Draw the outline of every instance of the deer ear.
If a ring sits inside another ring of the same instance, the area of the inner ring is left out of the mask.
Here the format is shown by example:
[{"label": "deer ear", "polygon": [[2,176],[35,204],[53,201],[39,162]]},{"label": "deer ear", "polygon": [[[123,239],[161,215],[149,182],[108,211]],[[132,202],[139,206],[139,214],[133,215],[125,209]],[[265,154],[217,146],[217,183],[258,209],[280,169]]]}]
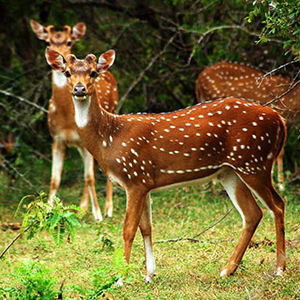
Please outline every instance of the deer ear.
[{"label": "deer ear", "polygon": [[114,63],[115,57],[115,51],[113,50],[109,50],[100,56],[97,65],[97,70],[99,73],[103,73],[107,71],[112,65]]},{"label": "deer ear", "polygon": [[71,34],[73,41],[77,41],[81,39],[84,35],[86,31],[86,27],[85,23],[81,22],[82,23],[79,23],[74,26],[73,25],[72,32],[72,36]]},{"label": "deer ear", "polygon": [[32,29],[36,35],[40,40],[46,40],[48,37],[48,33],[46,28],[42,25],[33,20],[30,20],[30,24]]},{"label": "deer ear", "polygon": [[47,62],[50,65],[52,69],[56,71],[63,72],[66,70],[66,61],[64,57],[59,53],[49,48],[47,48],[45,54]]}]

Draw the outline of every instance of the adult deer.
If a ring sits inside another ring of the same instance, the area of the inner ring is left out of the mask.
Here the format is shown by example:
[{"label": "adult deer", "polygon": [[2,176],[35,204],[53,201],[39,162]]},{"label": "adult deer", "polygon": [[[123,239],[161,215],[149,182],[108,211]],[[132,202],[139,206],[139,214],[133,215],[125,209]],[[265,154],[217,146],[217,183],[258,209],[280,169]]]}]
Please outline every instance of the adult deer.
[{"label": "adult deer", "polygon": [[[89,200],[90,195],[92,205],[92,209],[94,216],[97,221],[102,221],[102,215],[98,203],[95,189],[94,170],[94,161],[92,156],[81,143],[77,130],[74,118],[74,107],[72,101],[72,96],[67,86],[67,81],[65,76],[59,72],[53,70],[52,75],[52,95],[49,106],[48,121],[50,132],[53,138],[52,151],[52,170],[49,200],[51,202],[60,184],[66,146],[75,146],[78,150],[82,157],[84,162],[84,169],[85,185],[80,207],[86,211],[88,210]],[[62,31],[56,31],[53,25],[45,27],[31,19],[30,23],[33,30],[39,39],[46,41],[53,49],[64,55],[70,54],[72,45],[81,39],[85,33],[86,27],[84,23],[78,23],[72,28],[65,25]],[[116,82],[112,74],[108,72],[98,77],[96,88],[96,93],[102,106],[108,111],[114,113],[116,109],[118,94]],[[112,183],[107,179],[107,190],[105,210],[105,214],[111,217],[113,208],[112,195]]]},{"label": "adult deer", "polygon": [[47,62],[54,70],[64,73],[68,80],[68,85],[73,97],[75,112],[75,119],[82,142],[92,154],[112,181],[126,189],[127,199],[126,215],[123,233],[125,248],[124,256],[129,263],[132,245],[138,226],[144,239],[147,274],[144,281],[151,282],[155,271],[155,264],[152,247],[151,205],[149,196],[150,192],[191,184],[199,184],[216,177],[221,181],[241,216],[244,228],[240,239],[227,265],[221,272],[221,276],[226,276],[235,272],[262,216],[262,212],[255,200],[253,194],[268,207],[275,219],[277,242],[277,257],[276,274],[280,275],[286,267],[284,228],[284,201],[272,186],[271,171],[275,159],[283,147],[286,136],[285,123],[279,114],[269,107],[264,107],[247,101],[234,98],[202,104],[171,113],[124,115],[114,115],[104,110],[97,98],[95,86],[99,75],[107,70],[114,63],[115,53],[112,49],[103,54],[97,62],[95,55],[89,53],[84,60],[79,60],[73,55],[64,56],[47,48],[46,55]]},{"label": "adult deer", "polygon": [[[291,79],[280,76],[269,75],[262,78],[265,74],[253,68],[245,66],[241,64],[228,62],[221,62],[205,69],[200,73],[196,83],[196,94],[198,102],[204,102],[208,100],[212,100],[229,97],[229,96],[240,97],[265,104],[288,91],[292,83]],[[300,85],[298,85],[278,101],[269,105],[287,119],[288,124],[298,122],[300,117],[300,102],[299,98],[300,92]],[[283,174],[283,158],[284,150],[277,157],[279,190],[283,190],[284,177]]]}]

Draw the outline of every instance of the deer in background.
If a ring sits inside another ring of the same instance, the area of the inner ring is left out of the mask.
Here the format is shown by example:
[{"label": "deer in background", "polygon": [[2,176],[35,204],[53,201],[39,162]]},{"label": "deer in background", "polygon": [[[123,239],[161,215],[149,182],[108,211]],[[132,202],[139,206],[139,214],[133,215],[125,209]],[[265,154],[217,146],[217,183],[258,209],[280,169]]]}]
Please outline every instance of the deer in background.
[{"label": "deer in background", "polygon": [[151,204],[150,197],[151,191],[158,191],[169,188],[203,183],[216,177],[220,180],[243,220],[243,228],[242,235],[227,265],[221,272],[220,276],[227,276],[235,272],[262,217],[262,211],[255,200],[254,195],[267,206],[275,220],[277,243],[277,260],[275,272],[280,276],[286,265],[284,227],[284,201],[273,187],[271,172],[274,161],[282,149],[286,138],[286,128],[282,117],[272,109],[247,101],[234,98],[201,104],[171,113],[151,114],[115,115],[106,111],[99,102],[96,92],[97,77],[106,72],[114,62],[115,54],[113,50],[107,51],[97,60],[93,54],[88,54],[84,60],[79,60],[73,55],[64,56],[48,48],[46,54],[47,62],[54,70],[66,75],[75,110],[75,121],[82,141],[111,180],[125,189],[127,197],[126,214],[123,232],[125,259],[129,262],[133,242],[138,226],[144,239],[146,262],[146,282],[151,282],[155,271],[155,263],[152,246]]},{"label": "deer in background", "polygon": [[[200,73],[196,83],[196,95],[198,102],[207,102],[205,101],[229,97],[230,96],[243,98],[264,104],[285,93],[291,87],[292,79],[279,76],[268,75],[262,78],[265,74],[253,68],[241,64],[229,62],[221,62],[207,68]],[[283,116],[287,120],[288,124],[292,124],[298,122],[300,117],[300,85],[297,85],[294,89],[289,92],[277,102],[269,105]],[[278,186],[280,190],[284,190],[283,159],[284,151],[282,151],[277,158],[278,172]]]},{"label": "deer in background", "polygon": [[4,138],[1,138],[0,141],[0,166],[3,166],[5,164],[2,159],[2,148],[6,154],[11,154],[16,145],[14,137],[15,136],[11,133],[9,133],[6,141]]},{"label": "deer in background", "polygon": [[[66,146],[73,146],[77,148],[84,162],[84,175],[85,183],[83,195],[81,199],[80,207],[86,211],[88,210],[89,196],[91,200],[93,214],[97,222],[102,220],[102,215],[98,203],[95,188],[94,169],[94,160],[92,156],[82,144],[78,134],[74,118],[74,107],[72,101],[72,96],[67,86],[67,78],[59,72],[53,70],[52,75],[52,96],[50,100],[48,118],[48,123],[51,135],[53,139],[52,150],[52,170],[49,200],[51,202],[56,193],[60,183]],[[74,43],[82,38],[86,30],[86,25],[83,23],[78,23],[72,28],[65,25],[62,31],[56,31],[53,25],[45,27],[31,19],[30,23],[33,30],[38,38],[45,41],[53,49],[65,56],[71,53],[71,48]],[[116,109],[118,97],[116,81],[111,73],[107,72],[97,78],[97,82],[95,87],[97,95],[102,106],[108,111],[114,113]],[[105,214],[111,217],[113,208],[112,195],[113,190],[111,181],[107,180],[107,190],[105,210]]]}]

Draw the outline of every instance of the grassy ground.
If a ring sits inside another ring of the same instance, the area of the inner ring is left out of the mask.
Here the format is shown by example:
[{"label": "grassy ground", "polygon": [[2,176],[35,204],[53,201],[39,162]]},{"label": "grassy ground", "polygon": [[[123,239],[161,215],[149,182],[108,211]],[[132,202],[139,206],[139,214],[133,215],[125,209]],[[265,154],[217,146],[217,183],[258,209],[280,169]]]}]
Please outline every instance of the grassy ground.
[{"label": "grassy ground", "polygon": [[[142,278],[145,273],[142,237],[138,233],[134,243],[131,262],[123,287],[112,286],[105,294],[107,299],[276,299],[300,299],[300,203],[296,188],[289,188],[283,194],[287,202],[286,211],[287,269],[283,277],[276,278],[272,275],[275,264],[275,228],[273,220],[266,211],[254,237],[256,245],[248,249],[236,274],[226,279],[221,279],[218,274],[229,258],[241,233],[242,223],[237,211],[233,210],[224,220],[201,235],[197,243],[188,241],[156,243],[154,247],[157,269],[155,283],[151,285],[143,283]],[[14,245],[0,263],[0,287],[8,287],[13,285],[12,275],[20,262],[26,259],[43,263],[51,272],[56,281],[56,289],[65,278],[64,299],[86,299],[85,291],[92,288],[96,272],[105,282],[113,272],[113,256],[117,249],[123,249],[122,231],[125,209],[125,193],[115,188],[114,199],[114,215],[112,219],[105,219],[99,234],[99,225],[94,224],[92,214],[85,216],[73,243],[66,242],[62,245],[55,245],[51,237],[44,233],[30,240],[23,238]],[[187,190],[181,189],[153,194],[153,239],[157,241],[180,237],[192,237],[216,222],[231,208],[232,204],[218,186],[216,196],[202,187],[194,187]],[[13,214],[19,199],[33,190],[20,178],[13,181],[1,172],[0,211],[0,220],[2,224],[15,221]],[[82,187],[80,166],[67,161],[67,169],[80,175],[64,177],[60,191],[60,196],[68,204],[79,204]],[[50,164],[36,160],[30,167],[30,172],[36,175],[26,177],[36,186],[47,191]],[[3,228],[0,232],[0,250],[4,247],[17,233]],[[97,189],[101,190],[105,184],[100,178]],[[103,239],[111,243],[111,247],[103,247]],[[103,208],[104,198],[102,193],[99,200]],[[23,174],[29,174],[29,170],[22,169]]]}]

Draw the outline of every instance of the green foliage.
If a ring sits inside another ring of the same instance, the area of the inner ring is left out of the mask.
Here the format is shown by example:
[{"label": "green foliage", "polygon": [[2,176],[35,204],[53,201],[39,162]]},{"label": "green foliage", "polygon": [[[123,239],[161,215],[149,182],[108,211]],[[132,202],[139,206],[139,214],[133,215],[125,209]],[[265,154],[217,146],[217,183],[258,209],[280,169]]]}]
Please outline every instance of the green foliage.
[{"label": "green foliage", "polygon": [[56,297],[58,293],[55,287],[56,283],[56,280],[52,274],[53,270],[47,268],[41,263],[30,260],[25,260],[18,263],[18,265],[14,268],[14,272],[9,275],[10,279],[10,287],[6,288],[0,288],[0,293],[1,299],[26,300],[52,300]]},{"label": "green foliage", "polygon": [[114,250],[114,238],[113,234],[116,232],[115,228],[113,224],[109,222],[101,222],[98,227],[97,234],[99,236],[98,241],[99,242],[101,246],[101,250],[106,250],[111,251],[109,250]]},{"label": "green foliage", "polygon": [[[92,271],[90,275],[93,279],[93,289],[84,289],[77,286],[73,286],[73,288],[82,294],[86,297],[83,299],[92,300],[96,300],[101,296],[105,297],[105,292],[109,291],[115,288],[119,285],[123,285],[123,278],[128,274],[129,270],[129,266],[126,262],[123,255],[123,250],[117,249],[114,253],[111,260],[104,265]],[[128,282],[132,279],[130,277],[126,277],[126,282]]]},{"label": "green foliage", "polygon": [[22,198],[17,209],[16,214],[17,215],[27,199],[33,199],[26,207],[26,211],[23,215],[23,220],[21,230],[21,235],[26,231],[28,232],[27,237],[29,239],[33,238],[38,233],[44,230],[50,233],[54,239],[55,243],[61,244],[66,236],[69,236],[73,242],[77,227],[81,227],[78,220],[82,217],[80,213],[84,213],[81,209],[73,205],[65,207],[58,197],[54,197],[52,206],[47,201],[47,196],[44,192],[40,192],[37,196],[29,195]]},{"label": "green foliage", "polygon": [[250,23],[256,17],[263,11],[263,18],[262,23],[264,26],[261,32],[260,37],[260,42],[267,42],[269,37],[279,37],[283,39],[284,43],[284,47],[287,51],[287,53],[293,49],[293,52],[299,56],[300,46],[300,24],[299,20],[300,14],[300,2],[297,0],[280,0],[276,1],[270,0],[257,1],[257,0],[253,2],[254,8],[249,14],[247,19]]}]

